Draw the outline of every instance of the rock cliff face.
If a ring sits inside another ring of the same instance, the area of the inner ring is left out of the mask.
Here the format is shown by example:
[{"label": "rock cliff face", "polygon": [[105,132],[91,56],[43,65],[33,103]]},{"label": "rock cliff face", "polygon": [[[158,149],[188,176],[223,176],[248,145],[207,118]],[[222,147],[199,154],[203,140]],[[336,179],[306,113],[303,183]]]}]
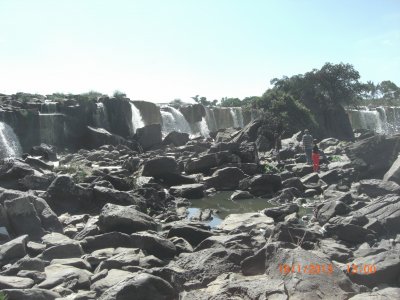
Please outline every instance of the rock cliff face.
[{"label": "rock cliff face", "polygon": [[161,119],[160,108],[155,104],[150,102],[142,101],[132,101],[134,104],[139,110],[145,125],[157,124],[161,124]]}]

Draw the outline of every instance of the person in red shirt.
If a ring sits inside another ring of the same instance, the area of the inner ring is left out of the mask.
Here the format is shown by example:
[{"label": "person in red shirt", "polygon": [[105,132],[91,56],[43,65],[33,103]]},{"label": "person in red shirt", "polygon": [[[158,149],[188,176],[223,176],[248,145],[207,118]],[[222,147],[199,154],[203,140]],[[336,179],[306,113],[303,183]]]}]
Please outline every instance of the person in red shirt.
[{"label": "person in red shirt", "polygon": [[319,167],[320,155],[318,145],[316,140],[314,140],[314,144],[312,152],[313,170],[315,172],[319,172]]}]

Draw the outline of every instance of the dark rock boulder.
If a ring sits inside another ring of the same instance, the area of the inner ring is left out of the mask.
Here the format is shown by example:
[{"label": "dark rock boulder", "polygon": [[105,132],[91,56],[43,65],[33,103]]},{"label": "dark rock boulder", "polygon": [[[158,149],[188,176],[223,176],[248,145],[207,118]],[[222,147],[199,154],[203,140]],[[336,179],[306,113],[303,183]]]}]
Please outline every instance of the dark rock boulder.
[{"label": "dark rock boulder", "polygon": [[240,190],[248,190],[252,195],[258,196],[268,194],[273,194],[280,190],[282,186],[281,178],[277,175],[265,174],[257,175],[250,177],[244,179],[240,181],[239,186]]},{"label": "dark rock boulder", "polygon": [[134,100],[135,101],[131,101],[137,108],[140,112],[140,114],[145,125],[156,124],[161,124],[161,117],[160,108],[155,104],[151,102]]},{"label": "dark rock boulder", "polygon": [[345,151],[355,169],[360,173],[360,179],[371,178],[383,178],[384,174],[388,171],[396,159],[400,150],[400,136],[396,135],[388,137],[383,135],[377,135],[358,141],[348,146]]},{"label": "dark rock boulder", "polygon": [[171,144],[177,147],[185,145],[189,140],[189,135],[190,134],[173,131],[172,131],[165,137],[163,141],[163,145],[171,145]]},{"label": "dark rock boulder", "polygon": [[236,167],[229,167],[221,169],[214,172],[212,176],[208,178],[203,182],[209,187],[213,187],[217,190],[233,190],[238,188],[240,180],[241,180],[247,177],[242,170]]},{"label": "dark rock boulder", "polygon": [[263,211],[265,215],[274,219],[274,221],[279,221],[284,219],[284,217],[293,213],[297,213],[299,210],[299,206],[296,204],[292,203],[292,204],[285,205],[274,207],[264,209]]},{"label": "dark rock boulder", "polygon": [[87,125],[84,143],[85,146],[90,149],[96,149],[103,145],[111,145],[115,146],[120,145],[126,145],[132,147],[134,145],[122,137],[112,133],[108,132],[106,129],[102,128],[95,128]]},{"label": "dark rock boulder", "polygon": [[171,186],[169,190],[169,192],[173,195],[178,197],[182,197],[190,199],[198,199],[204,197],[204,193],[205,187],[204,189],[204,184],[195,183],[193,184],[185,184],[177,186]]},{"label": "dark rock boulder", "polygon": [[127,137],[131,135],[132,117],[131,108],[131,104],[129,99],[123,98],[109,98],[107,97],[102,99],[107,112],[108,119],[110,126],[110,131],[113,133],[123,137]]},{"label": "dark rock boulder", "polygon": [[139,274],[119,282],[104,292],[98,300],[128,300],[126,299],[135,300],[171,300],[176,299],[176,293],[172,286],[168,282],[164,280],[159,277],[148,274]]},{"label": "dark rock boulder", "polygon": [[133,247],[141,249],[150,254],[155,256],[160,259],[169,258],[173,258],[177,251],[175,246],[173,242],[155,234],[144,232],[140,232],[131,234],[132,246]]},{"label": "dark rock boulder", "polygon": [[389,181],[384,181],[376,179],[369,179],[367,180],[361,180],[357,191],[361,194],[363,193],[367,195],[372,198],[374,198],[385,195],[390,194],[399,194],[400,192],[400,187],[397,183]]},{"label": "dark rock boulder", "polygon": [[162,142],[161,124],[152,124],[150,125],[146,125],[145,127],[137,129],[135,137],[138,142],[144,150],[148,150],[154,147],[159,146]]},{"label": "dark rock boulder", "polygon": [[319,223],[322,225],[326,223],[333,217],[340,215],[344,215],[348,214],[351,210],[351,208],[341,201],[330,200],[326,202],[325,202],[317,207],[317,210],[316,217]]},{"label": "dark rock boulder", "polygon": [[196,246],[205,239],[213,235],[213,233],[207,230],[201,229],[193,226],[187,225],[175,225],[169,230],[167,238],[175,237],[179,237],[183,238],[187,241],[193,246]]},{"label": "dark rock boulder", "polygon": [[32,147],[29,153],[33,156],[39,156],[43,159],[53,161],[57,160],[57,156],[56,149],[54,146],[42,143],[38,146],[36,146]]},{"label": "dark rock boulder", "polygon": [[77,213],[99,211],[99,207],[94,204],[93,198],[93,194],[92,190],[83,187],[74,183],[73,179],[69,176],[65,175],[60,175],[53,181],[47,190],[44,196],[45,199],[52,209],[58,214],[67,212],[72,213]]},{"label": "dark rock boulder", "polygon": [[28,175],[32,175],[34,174],[34,170],[32,167],[25,163],[18,160],[4,160],[0,165],[0,181],[16,180],[21,179],[26,176]]},{"label": "dark rock boulder", "polygon": [[6,300],[54,300],[59,298],[62,296],[58,293],[53,291],[51,291],[44,289],[35,288],[31,288],[29,289],[3,289],[2,292],[7,296]]},{"label": "dark rock boulder", "polygon": [[28,237],[27,235],[23,235],[6,243],[2,245],[0,245],[0,267],[1,267],[13,261],[14,260],[24,257],[26,254],[26,246]]},{"label": "dark rock boulder", "polygon": [[368,204],[364,207],[358,210],[353,213],[355,215],[359,215],[367,218],[369,222],[366,226],[371,229],[381,234],[390,232],[393,233],[400,233],[400,196],[396,195],[387,195],[378,198],[374,201]]},{"label": "dark rock boulder", "polygon": [[184,115],[185,119],[191,124],[202,121],[202,118],[205,117],[206,113],[204,106],[200,104],[190,104],[192,105],[187,105],[179,107],[180,112]]},{"label": "dark rock boulder", "polygon": [[156,224],[153,219],[149,216],[145,214],[138,211],[132,207],[128,206],[122,206],[111,204],[106,204],[102,209],[99,218],[98,224],[101,231],[105,232],[118,231],[124,233],[133,233],[138,231],[147,230],[156,230]]},{"label": "dark rock boulder", "polygon": [[203,173],[209,173],[210,169],[231,161],[232,154],[227,151],[222,151],[224,152],[220,152],[209,154],[203,155],[197,158],[188,160],[185,165],[185,170],[186,174]]},{"label": "dark rock boulder", "polygon": [[145,162],[143,166],[142,172],[142,176],[148,176],[158,178],[165,178],[169,176],[171,174],[179,174],[179,168],[175,158],[171,156],[161,156],[153,158],[152,158],[146,161]]}]

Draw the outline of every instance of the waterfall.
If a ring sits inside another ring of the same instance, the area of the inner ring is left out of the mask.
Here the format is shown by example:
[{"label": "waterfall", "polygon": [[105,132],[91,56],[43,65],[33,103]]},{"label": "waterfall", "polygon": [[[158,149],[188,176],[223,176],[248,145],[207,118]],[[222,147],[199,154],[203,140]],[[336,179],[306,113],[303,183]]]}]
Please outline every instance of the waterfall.
[{"label": "waterfall", "polygon": [[104,128],[108,130],[109,128],[108,116],[106,108],[102,102],[98,102],[97,104],[96,102],[96,110],[94,114],[94,122],[96,127],[100,128]]},{"label": "waterfall", "polygon": [[230,113],[232,117],[233,121],[233,127],[238,128],[243,128],[244,126],[242,110],[242,108],[238,107],[234,107],[230,108]]},{"label": "waterfall", "polygon": [[142,118],[141,114],[138,108],[132,103],[130,103],[131,107],[132,117],[132,133],[135,134],[137,129],[140,128],[144,127],[145,125]]},{"label": "waterfall", "polygon": [[64,114],[56,113],[39,113],[40,138],[40,142],[52,145],[58,145],[63,143],[65,135],[64,132]]},{"label": "waterfall", "polygon": [[209,130],[213,132],[217,131],[219,129],[217,125],[214,109],[213,108],[205,107],[206,115],[206,120]]},{"label": "waterfall", "polygon": [[210,137],[210,131],[207,124],[206,120],[203,116],[202,120],[193,124],[194,132],[195,133],[200,133],[202,136],[207,138]]},{"label": "waterfall", "polygon": [[166,135],[171,132],[174,131],[191,134],[191,129],[189,124],[186,119],[181,112],[173,107],[169,106],[163,106],[161,109],[162,127],[162,131],[163,135]]},{"label": "waterfall", "polygon": [[374,108],[363,107],[360,109],[348,109],[347,112],[353,129],[366,129],[374,131],[378,133],[390,134],[394,134],[400,132],[400,107],[384,107],[382,106]]},{"label": "waterfall", "polygon": [[54,114],[52,113],[57,113],[57,102],[54,102],[46,100],[45,102],[41,104],[40,111],[40,112],[45,113]]},{"label": "waterfall", "polygon": [[0,159],[8,158],[13,157],[17,157],[21,156],[22,152],[22,149],[19,141],[18,138],[11,127],[7,124],[3,122],[0,122]]}]

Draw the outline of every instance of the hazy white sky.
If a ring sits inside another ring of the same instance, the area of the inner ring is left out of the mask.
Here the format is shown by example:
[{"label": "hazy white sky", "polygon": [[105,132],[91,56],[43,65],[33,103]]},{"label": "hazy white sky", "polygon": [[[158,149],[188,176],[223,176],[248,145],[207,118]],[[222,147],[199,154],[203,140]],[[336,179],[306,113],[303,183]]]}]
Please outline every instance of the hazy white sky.
[{"label": "hazy white sky", "polygon": [[0,93],[14,93],[19,91],[43,93],[64,92],[79,93],[94,90],[109,94],[116,90],[124,91],[130,98],[159,102],[168,102],[176,98],[186,100],[198,94],[211,100],[223,97],[240,97],[260,95],[267,89],[272,78],[303,73],[314,68],[320,68],[325,62],[353,64],[360,73],[363,81],[371,80],[375,82],[391,80],[400,86],[400,0],[338,0],[334,1],[302,0],[108,0],[0,0]]}]

